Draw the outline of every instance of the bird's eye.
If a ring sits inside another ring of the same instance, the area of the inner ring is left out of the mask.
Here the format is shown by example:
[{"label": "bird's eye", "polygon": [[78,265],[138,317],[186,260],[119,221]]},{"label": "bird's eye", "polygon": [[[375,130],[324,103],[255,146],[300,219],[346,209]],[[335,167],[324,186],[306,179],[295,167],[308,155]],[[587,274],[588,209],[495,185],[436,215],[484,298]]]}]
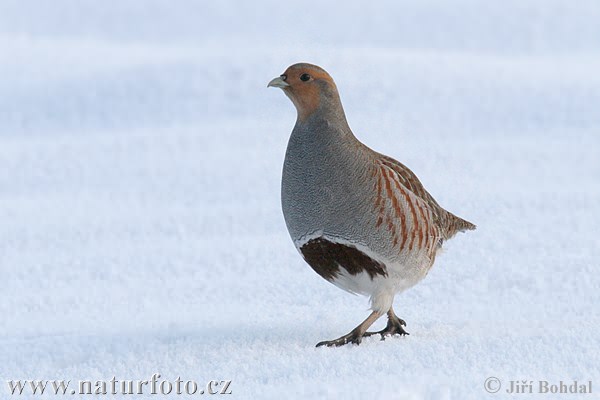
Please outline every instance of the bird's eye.
[{"label": "bird's eye", "polygon": [[305,82],[309,80],[311,79],[309,78],[311,78],[309,74],[305,73],[300,76],[300,80]]}]

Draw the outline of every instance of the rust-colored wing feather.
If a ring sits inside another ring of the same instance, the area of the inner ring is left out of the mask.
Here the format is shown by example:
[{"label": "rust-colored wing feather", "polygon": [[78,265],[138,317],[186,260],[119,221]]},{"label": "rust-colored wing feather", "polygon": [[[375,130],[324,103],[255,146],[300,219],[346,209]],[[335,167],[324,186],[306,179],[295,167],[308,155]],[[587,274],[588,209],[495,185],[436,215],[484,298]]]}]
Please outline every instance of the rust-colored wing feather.
[{"label": "rust-colored wing feather", "polygon": [[394,171],[397,175],[400,183],[415,195],[423,200],[431,211],[433,215],[433,221],[441,231],[445,241],[459,232],[476,229],[476,225],[461,218],[442,208],[424,187],[416,175],[407,167],[398,161],[390,157],[377,153],[381,163]]}]

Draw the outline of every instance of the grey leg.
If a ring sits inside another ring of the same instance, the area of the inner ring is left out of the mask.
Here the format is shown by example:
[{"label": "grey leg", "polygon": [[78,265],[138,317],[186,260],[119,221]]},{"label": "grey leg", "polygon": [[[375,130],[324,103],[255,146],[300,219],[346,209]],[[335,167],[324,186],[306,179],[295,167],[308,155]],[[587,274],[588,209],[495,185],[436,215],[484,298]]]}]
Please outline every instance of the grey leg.
[{"label": "grey leg", "polygon": [[383,341],[387,335],[395,335],[397,334],[402,336],[410,334],[404,330],[402,326],[406,326],[406,322],[398,317],[396,315],[392,306],[387,313],[388,317],[388,321],[387,325],[383,330],[374,332],[365,332],[362,337],[368,337],[376,334],[380,334]]},{"label": "grey leg", "polygon": [[363,336],[366,332],[366,331],[378,318],[382,316],[382,313],[373,311],[364,321],[349,333],[337,339],[328,341],[323,341],[318,343],[315,347],[319,347],[324,345],[329,347],[334,346],[341,346],[347,344],[347,343],[360,344]]}]

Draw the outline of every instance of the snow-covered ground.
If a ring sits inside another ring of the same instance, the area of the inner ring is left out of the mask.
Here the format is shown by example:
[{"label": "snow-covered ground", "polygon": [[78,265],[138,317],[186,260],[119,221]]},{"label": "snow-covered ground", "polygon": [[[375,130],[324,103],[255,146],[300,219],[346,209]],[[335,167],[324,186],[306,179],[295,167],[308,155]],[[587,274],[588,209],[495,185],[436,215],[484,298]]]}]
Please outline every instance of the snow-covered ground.
[{"label": "snow-covered ground", "polygon": [[[593,398],[600,395],[600,23],[600,5],[597,1],[509,0],[500,2],[427,0],[341,3],[258,1],[44,1],[0,0],[0,246],[0,398],[11,398],[6,380],[45,379],[86,380],[149,380],[154,372],[169,380],[231,380],[231,398],[470,399],[502,398],[510,380],[551,382],[593,381]],[[321,279],[298,257],[285,228],[279,205],[280,174],[286,144],[296,116],[292,105],[279,90],[267,89],[265,83],[299,60],[323,65],[337,81],[351,126],[361,141],[408,164],[443,206],[477,224],[479,229],[447,242],[446,250],[423,283],[397,297],[395,307],[412,335],[382,342],[375,338],[345,348],[314,348],[316,342],[345,334],[368,315],[368,300],[345,293]],[[504,384],[499,394],[488,394],[483,384],[488,377],[496,377]],[[127,398],[162,398],[147,394]]]}]

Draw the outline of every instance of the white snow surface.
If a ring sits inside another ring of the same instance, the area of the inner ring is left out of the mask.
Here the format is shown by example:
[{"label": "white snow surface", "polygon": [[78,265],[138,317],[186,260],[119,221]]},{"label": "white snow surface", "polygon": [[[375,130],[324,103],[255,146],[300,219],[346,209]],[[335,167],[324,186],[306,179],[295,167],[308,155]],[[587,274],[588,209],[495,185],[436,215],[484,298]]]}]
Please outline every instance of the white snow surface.
[{"label": "white snow surface", "polygon": [[[593,381],[593,399],[600,395],[600,5],[599,1],[509,0],[499,2],[426,0],[341,2],[106,0],[1,0],[0,7],[0,267],[0,398],[40,398],[32,395],[10,396],[7,379],[148,380],[155,372],[170,380],[232,380],[230,398],[459,399],[509,398],[503,391],[510,380]],[[448,242],[429,274],[420,284],[396,297],[395,307],[411,336],[381,340],[372,336],[358,346],[315,348],[317,342],[346,334],[368,315],[368,299],[343,292],[316,275],[299,256],[285,228],[279,198],[281,166],[296,110],[280,90],[265,88],[268,81],[299,60],[322,65],[336,79],[351,127],[362,142],[407,164],[443,206],[479,227]],[[497,377],[504,385],[499,394],[488,394],[483,386],[487,377]],[[518,398],[579,398],[575,395],[533,395]],[[126,398],[163,398],[146,393]]]}]

